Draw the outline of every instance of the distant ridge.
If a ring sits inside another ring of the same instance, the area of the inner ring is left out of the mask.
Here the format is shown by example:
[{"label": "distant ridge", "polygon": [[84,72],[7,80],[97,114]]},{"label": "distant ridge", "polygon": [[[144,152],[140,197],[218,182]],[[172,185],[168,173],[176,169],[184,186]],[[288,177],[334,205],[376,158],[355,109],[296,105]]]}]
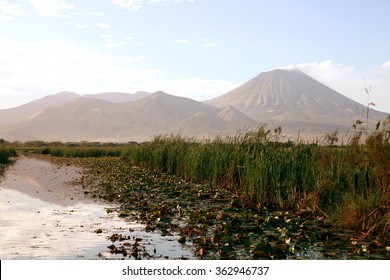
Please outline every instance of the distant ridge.
[{"label": "distant ridge", "polygon": [[23,141],[33,140],[56,141],[104,141],[116,142],[139,141],[149,140],[154,136],[162,134],[179,134],[198,138],[213,137],[219,134],[234,133],[242,127],[255,127],[259,124],[232,107],[222,108],[221,109],[187,98],[170,95],[160,91],[138,100],[118,103],[114,103],[106,100],[92,98],[92,96],[73,98],[57,106],[51,106],[33,115],[19,123],[3,131],[1,138]]},{"label": "distant ridge", "polygon": [[18,107],[0,110],[0,127],[7,125],[12,125],[26,119],[39,112],[51,106],[56,106],[71,99],[79,97],[79,95],[73,92],[64,91],[53,95],[46,96],[42,98],[35,100]]},{"label": "distant ridge", "polygon": [[153,93],[151,93],[140,91],[133,94],[127,93],[119,93],[109,92],[103,93],[82,95],[72,92],[64,91],[38,99],[17,107],[1,110],[0,111],[0,126],[9,126],[14,125],[19,122],[30,118],[51,106],[57,106],[61,104],[70,100],[83,97],[108,101],[114,103],[119,103],[133,101],[147,97]]}]

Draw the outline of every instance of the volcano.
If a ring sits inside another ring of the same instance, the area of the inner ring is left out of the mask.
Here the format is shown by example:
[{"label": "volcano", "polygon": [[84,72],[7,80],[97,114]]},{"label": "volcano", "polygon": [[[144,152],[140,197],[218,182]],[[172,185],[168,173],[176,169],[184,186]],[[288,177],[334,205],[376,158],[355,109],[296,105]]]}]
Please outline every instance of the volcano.
[{"label": "volcano", "polygon": [[[232,106],[248,116],[271,127],[276,127],[281,126],[284,132],[291,136],[295,136],[299,133],[306,138],[312,139],[336,130],[343,134],[348,132],[356,121],[365,119],[367,107],[348,98],[325,85],[304,73],[298,70],[284,70],[279,69],[270,71],[263,72],[242,85],[223,95],[210,100],[204,101],[204,103],[218,107]],[[370,126],[374,126],[378,121],[386,118],[388,114],[370,109]]]}]

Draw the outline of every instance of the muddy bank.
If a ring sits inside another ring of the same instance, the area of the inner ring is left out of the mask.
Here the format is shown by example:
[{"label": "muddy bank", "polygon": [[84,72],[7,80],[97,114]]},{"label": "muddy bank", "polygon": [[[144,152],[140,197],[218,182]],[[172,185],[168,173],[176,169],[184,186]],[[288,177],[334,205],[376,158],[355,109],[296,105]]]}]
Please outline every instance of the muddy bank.
[{"label": "muddy bank", "polygon": [[87,186],[83,185],[83,169],[67,164],[57,165],[42,159],[22,156],[12,165],[7,167],[0,181],[0,259],[120,259],[125,257],[117,251],[112,251],[113,245],[120,248],[125,240],[112,240],[112,236],[127,236],[126,244],[136,244],[140,254],[150,259],[191,257],[190,251],[184,248],[171,236],[162,237],[158,234],[146,233],[143,225],[134,222],[121,220],[115,210],[118,206],[112,203],[103,202],[87,195]]}]

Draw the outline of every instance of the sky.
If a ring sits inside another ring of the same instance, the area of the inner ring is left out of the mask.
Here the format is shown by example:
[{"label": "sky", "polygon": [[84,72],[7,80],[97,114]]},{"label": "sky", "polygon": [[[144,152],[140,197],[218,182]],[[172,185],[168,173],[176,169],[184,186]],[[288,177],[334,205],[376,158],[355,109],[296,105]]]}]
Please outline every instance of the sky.
[{"label": "sky", "polygon": [[163,91],[173,95],[189,97],[201,101],[221,95],[244,83],[260,73],[278,68],[299,69],[344,95],[363,104],[367,104],[366,87],[370,92],[370,102],[374,102],[377,110],[390,112],[390,0],[359,1],[349,0],[188,0],[0,0],[0,109],[17,106],[41,97],[63,91],[70,91],[82,94],[109,92]]}]

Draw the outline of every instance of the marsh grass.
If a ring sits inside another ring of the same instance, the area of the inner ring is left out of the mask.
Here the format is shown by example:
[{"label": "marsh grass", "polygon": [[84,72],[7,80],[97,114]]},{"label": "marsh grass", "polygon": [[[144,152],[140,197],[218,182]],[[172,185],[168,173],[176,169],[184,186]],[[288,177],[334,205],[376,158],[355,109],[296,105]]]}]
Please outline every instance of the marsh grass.
[{"label": "marsh grass", "polygon": [[5,164],[10,162],[10,158],[13,157],[17,156],[17,154],[15,148],[13,147],[8,146],[8,145],[3,144],[1,145],[0,146],[0,164]]},{"label": "marsh grass", "polygon": [[42,149],[41,154],[49,154],[53,156],[66,157],[74,157],[78,158],[93,157],[117,157],[121,155],[123,149],[113,148],[108,148],[86,147],[75,147],[71,148],[67,147],[52,147],[50,148],[46,148]]},{"label": "marsh grass", "polygon": [[277,136],[263,126],[254,131],[242,131],[233,136],[223,136],[210,140],[201,141],[179,135],[159,136],[146,145],[128,148],[121,156],[132,164],[177,175],[190,182],[208,184],[211,189],[217,190],[223,188],[248,207],[264,207],[288,209],[296,209],[303,208],[318,212],[325,216],[338,227],[353,229],[366,233],[379,233],[389,238],[388,230],[390,223],[389,207],[390,199],[389,183],[390,179],[390,119],[386,119],[362,144],[361,133],[356,133],[351,136],[347,144],[340,146],[321,146],[316,143],[310,144],[289,142],[285,143],[277,142]]},{"label": "marsh grass", "polygon": [[219,137],[213,140],[197,141],[193,139],[180,136],[159,136],[147,145],[128,149],[123,155],[125,159],[136,165],[146,166],[158,171],[171,173],[179,176],[190,182],[205,183],[209,184],[211,188],[222,188],[226,189],[246,203],[254,203],[268,206],[283,207],[292,207],[298,198],[303,198],[305,193],[312,191],[315,185],[318,166],[318,158],[320,154],[320,148],[316,145],[281,143],[273,141],[273,134],[261,127],[259,130],[240,133],[234,136]]},{"label": "marsh grass", "polygon": [[80,158],[95,157],[119,157],[123,153],[124,149],[130,145],[136,145],[134,144],[117,144],[109,143],[105,144],[84,142],[78,143],[66,143],[56,142],[48,143],[37,141],[30,143],[24,143],[24,151],[39,154],[50,155],[56,157]]}]

